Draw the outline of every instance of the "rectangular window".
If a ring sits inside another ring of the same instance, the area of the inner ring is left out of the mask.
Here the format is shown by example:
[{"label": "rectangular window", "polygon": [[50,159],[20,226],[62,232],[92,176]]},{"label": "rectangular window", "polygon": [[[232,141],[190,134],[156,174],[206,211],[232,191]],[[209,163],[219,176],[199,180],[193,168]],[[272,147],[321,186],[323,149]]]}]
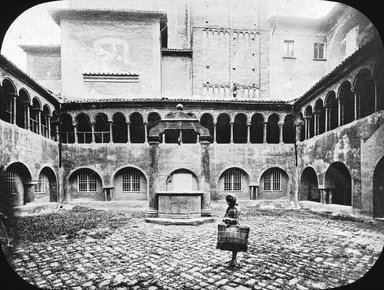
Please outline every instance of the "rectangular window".
[{"label": "rectangular window", "polygon": [[314,43],[314,59],[325,59],[325,43]]},{"label": "rectangular window", "polygon": [[281,174],[279,171],[275,170],[271,170],[264,175],[264,190],[269,191],[281,191]]},{"label": "rectangular window", "polygon": [[139,173],[133,172],[125,172],[122,176],[122,191],[125,192],[139,192],[140,190],[140,177]]},{"label": "rectangular window", "polygon": [[81,172],[78,176],[78,192],[95,192],[96,190],[96,177],[95,175],[91,173],[87,173]]},{"label": "rectangular window", "polygon": [[294,41],[292,40],[284,40],[284,57],[293,58],[294,56]]},{"label": "rectangular window", "polygon": [[224,190],[227,191],[241,191],[241,172],[238,170],[237,170],[229,169],[224,176]]},{"label": "rectangular window", "polygon": [[16,192],[15,179],[15,173],[11,171],[7,171],[5,175],[5,188],[6,192],[10,193],[14,193]]},{"label": "rectangular window", "polygon": [[47,181],[45,177],[41,177],[38,181],[38,182],[35,186],[35,193],[46,193],[46,188],[47,184],[46,180]]}]

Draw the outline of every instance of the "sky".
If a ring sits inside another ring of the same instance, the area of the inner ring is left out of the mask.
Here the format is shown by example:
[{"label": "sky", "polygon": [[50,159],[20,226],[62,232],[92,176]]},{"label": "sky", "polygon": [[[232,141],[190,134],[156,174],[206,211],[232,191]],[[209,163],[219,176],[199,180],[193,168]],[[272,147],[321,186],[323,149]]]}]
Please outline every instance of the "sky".
[{"label": "sky", "polygon": [[[1,47],[1,53],[18,67],[26,73],[26,56],[23,50],[19,49],[19,45],[56,45],[60,44],[60,31],[59,27],[50,16],[47,11],[48,7],[64,8],[68,7],[67,1],[54,1],[34,6],[23,13],[12,23],[4,37],[4,40]],[[322,16],[329,12],[332,8],[335,2],[318,0],[269,0],[270,14],[288,15],[308,17],[313,18],[317,18]]]}]

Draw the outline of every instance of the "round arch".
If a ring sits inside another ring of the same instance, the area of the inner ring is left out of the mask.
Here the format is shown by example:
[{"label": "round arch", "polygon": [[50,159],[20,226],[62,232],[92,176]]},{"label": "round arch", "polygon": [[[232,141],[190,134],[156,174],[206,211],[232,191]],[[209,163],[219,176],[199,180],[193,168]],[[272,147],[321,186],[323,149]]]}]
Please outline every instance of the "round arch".
[{"label": "round arch", "polygon": [[373,178],[373,217],[384,217],[384,155],[377,163],[374,169]]},{"label": "round arch", "polygon": [[192,170],[184,167],[180,168],[173,169],[170,173],[166,175],[167,177],[165,180],[165,191],[174,191],[183,192],[198,191],[200,188],[200,181],[197,174]]},{"label": "round arch", "polygon": [[39,173],[38,178],[38,183],[35,187],[35,201],[38,202],[57,202],[58,200],[58,192],[57,175],[55,171],[49,166],[43,166]]},{"label": "round arch", "polygon": [[250,176],[243,168],[235,166],[231,166],[233,167],[228,167],[223,170],[219,176],[218,180],[215,182],[218,186],[219,190],[219,195],[222,200],[228,194],[233,194],[240,200],[249,200],[249,190]]},{"label": "round arch", "polygon": [[77,202],[86,201],[101,200],[105,200],[103,192],[104,181],[101,174],[93,168],[87,167],[78,167],[80,168],[73,169],[68,175],[66,179],[67,183],[67,194],[66,198],[73,201]]},{"label": "round arch", "polygon": [[302,172],[300,177],[300,181],[298,191],[298,199],[301,200],[305,200],[319,202],[321,201],[319,188],[318,187],[318,178],[316,172],[313,167],[307,166]]},{"label": "round arch", "polygon": [[130,165],[126,165],[119,168],[111,175],[110,184],[113,185],[114,190],[113,193],[113,200],[147,200],[149,193],[149,187],[148,178],[144,171],[140,167]]},{"label": "round arch", "polygon": [[333,162],[328,168],[325,174],[324,182],[325,188],[329,192],[328,199],[329,203],[344,205],[351,206],[352,200],[352,185],[350,172],[344,163],[340,162]]},{"label": "round arch", "polygon": [[260,176],[259,197],[261,199],[274,199],[285,198],[289,197],[289,191],[288,193],[289,185],[289,179],[288,175],[285,170],[279,167],[275,166],[274,167],[270,167],[263,171]]}]

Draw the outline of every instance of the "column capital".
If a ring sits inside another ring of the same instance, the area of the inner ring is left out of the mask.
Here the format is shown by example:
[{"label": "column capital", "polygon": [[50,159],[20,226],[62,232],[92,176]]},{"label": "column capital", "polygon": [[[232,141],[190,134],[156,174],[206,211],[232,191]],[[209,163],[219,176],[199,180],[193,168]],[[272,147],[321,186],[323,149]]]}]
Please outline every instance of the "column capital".
[{"label": "column capital", "polygon": [[284,125],[284,121],[279,121],[278,123],[278,127],[279,125],[280,127]]}]

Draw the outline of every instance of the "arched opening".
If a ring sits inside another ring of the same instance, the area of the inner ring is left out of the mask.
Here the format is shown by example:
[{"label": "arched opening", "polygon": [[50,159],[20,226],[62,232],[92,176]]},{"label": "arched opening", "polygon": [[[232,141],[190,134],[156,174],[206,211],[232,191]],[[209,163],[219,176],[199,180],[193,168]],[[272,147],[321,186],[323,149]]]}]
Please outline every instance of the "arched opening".
[{"label": "arched opening", "polygon": [[116,172],[114,176],[114,183],[113,200],[147,200],[147,181],[145,175],[139,170],[135,168],[129,167],[125,167]]},{"label": "arched opening", "polygon": [[346,205],[351,206],[351,177],[348,169],[343,163],[339,162],[333,162],[327,170],[325,176],[325,187],[328,193],[328,199],[329,203],[335,204]]},{"label": "arched opening", "polygon": [[44,105],[41,117],[41,135],[42,135],[47,138],[49,137],[50,115],[50,110],[48,106],[46,105]]},{"label": "arched opening", "polygon": [[44,167],[41,171],[39,175],[38,183],[36,184],[34,189],[35,195],[35,202],[57,202],[58,200],[57,182],[55,173],[52,169],[48,167]]},{"label": "arched opening", "polygon": [[377,110],[384,110],[384,61],[382,60],[380,61],[379,61],[375,68],[374,75],[374,79],[376,87],[376,99],[377,105],[376,103]]},{"label": "arched opening", "polygon": [[68,113],[63,113],[61,116],[59,125],[60,133],[60,142],[63,143],[74,143],[75,141],[74,130],[72,118]]},{"label": "arched opening", "polygon": [[321,198],[320,197],[320,192],[318,188],[318,181],[317,176],[315,170],[311,167],[306,167],[302,173],[299,186],[298,193],[299,200],[307,200],[311,201],[320,202]]},{"label": "arched opening", "polygon": [[82,168],[77,170],[70,175],[68,181],[67,193],[69,194],[71,200],[77,202],[82,201],[105,200],[102,188],[102,182],[100,177],[94,170],[86,168]]},{"label": "arched opening", "polygon": [[102,113],[98,113],[95,117],[95,142],[98,143],[109,143],[110,141],[110,134],[108,118],[106,114]]},{"label": "arched opening", "polygon": [[247,123],[247,118],[245,114],[240,113],[235,116],[233,127],[233,142],[236,143],[247,143],[248,128]]},{"label": "arched opening", "polygon": [[229,115],[225,114],[226,113],[222,113],[218,116],[217,120],[217,124],[216,127],[217,131],[216,138],[217,143],[230,143],[231,132],[230,119]]},{"label": "arched opening", "polygon": [[185,169],[179,169],[174,171],[167,177],[166,182],[166,191],[183,192],[187,192],[198,191],[199,189],[199,182],[197,177],[192,171]]},{"label": "arched opening", "polygon": [[273,199],[288,198],[288,176],[286,172],[280,168],[276,167],[272,167],[274,168],[270,168],[263,173],[260,180],[259,195],[259,199]]},{"label": "arched opening", "polygon": [[[161,116],[156,112],[152,112],[148,115],[148,119],[147,132],[149,135],[150,130],[154,127],[158,125],[161,119]],[[160,142],[162,141],[161,139]]]},{"label": "arched opening", "polygon": [[384,217],[384,158],[383,156],[377,164],[374,171],[373,178],[373,217]]},{"label": "arched opening", "polygon": [[16,162],[8,166],[1,178],[0,186],[1,192],[0,191],[1,205],[2,209],[6,210],[12,208],[10,207],[19,206],[27,203],[33,201],[33,190],[31,190],[31,186],[30,182],[32,178],[30,172],[26,166],[20,162]]},{"label": "arched opening", "polygon": [[295,141],[294,125],[293,116],[292,114],[288,114],[284,119],[283,132],[283,142],[286,143],[294,143]]},{"label": "arched opening", "polygon": [[358,114],[360,118],[367,116],[373,113],[375,108],[375,93],[374,82],[368,69],[361,69],[357,75],[355,81],[355,91],[357,95],[358,101],[358,110],[359,114]]},{"label": "arched opening", "polygon": [[59,115],[57,111],[55,109],[52,114],[51,125],[51,139],[55,141],[58,141],[57,138],[58,129],[57,126],[59,123]]},{"label": "arched opening", "polygon": [[264,118],[262,114],[256,113],[252,116],[251,120],[250,137],[250,142],[253,143],[263,143],[264,122]]},{"label": "arched opening", "polygon": [[40,102],[37,98],[33,98],[32,105],[32,109],[30,113],[30,125],[31,131],[35,133],[40,134],[40,130],[41,120],[40,121],[41,115],[41,111],[42,111]]},{"label": "arched opening", "polygon": [[279,121],[279,116],[277,114],[273,114],[268,117],[267,131],[267,143],[279,143],[279,134],[280,132],[278,123]]},{"label": "arched opening", "polygon": [[209,130],[211,137],[211,143],[215,142],[214,137],[214,129],[213,118],[210,114],[206,113],[205,113],[201,116],[200,120],[200,124]]},{"label": "arched opening", "polygon": [[315,121],[315,126],[317,135],[321,134],[325,132],[325,110],[323,106],[323,102],[322,99],[318,99],[315,104],[314,109],[314,113],[316,116]]},{"label": "arched opening", "polygon": [[354,113],[355,109],[354,104],[354,95],[351,89],[351,85],[349,81],[344,81],[341,85],[339,91],[339,97],[341,104],[341,115],[342,125],[347,124],[353,121],[354,119]]},{"label": "arched opening", "polygon": [[229,168],[222,173],[220,177],[218,186],[221,191],[221,198],[225,198],[225,196],[229,194],[233,194],[240,200],[245,200],[250,199],[249,188],[249,176],[243,169],[237,168]]},{"label": "arched opening", "polygon": [[77,131],[77,135],[78,143],[91,143],[92,141],[92,131],[90,119],[88,115],[84,113],[79,113],[75,118],[77,126],[76,125]]},{"label": "arched opening", "polygon": [[113,122],[112,130],[113,138],[113,143],[126,143],[128,140],[128,135],[126,119],[123,113],[118,112],[114,114],[112,118]]},{"label": "arched opening", "polygon": [[131,114],[130,119],[130,137],[131,143],[144,143],[145,141],[145,130],[142,116],[139,112],[135,112]]},{"label": "arched opening", "polygon": [[338,103],[336,99],[336,93],[333,91],[331,91],[327,93],[325,100],[325,106],[328,113],[327,118],[327,122],[326,127],[330,130],[334,129],[338,127]]},{"label": "arched opening", "polygon": [[314,136],[314,122],[313,118],[312,107],[309,105],[308,105],[305,110],[304,114],[305,124],[305,130],[306,136],[305,134],[305,139],[308,139]]},{"label": "arched opening", "polygon": [[16,100],[16,123],[20,128],[24,128],[26,129],[28,125],[27,115],[29,114],[29,96],[28,92],[24,89],[19,90],[19,95]]},{"label": "arched opening", "polygon": [[16,91],[15,86],[12,81],[8,80],[9,79],[4,79],[2,83],[2,100],[3,100],[1,104],[1,119],[7,122],[12,123],[13,121],[14,115],[13,117],[14,111],[14,104],[13,99],[16,95]]},{"label": "arched opening", "polygon": [[300,141],[304,141],[305,139],[305,129],[306,129],[304,120],[303,115],[301,112],[297,114],[297,118],[296,118],[299,123],[300,121],[300,125],[296,128],[296,130],[300,130],[298,134],[297,132],[295,133],[300,135],[298,136]]}]

